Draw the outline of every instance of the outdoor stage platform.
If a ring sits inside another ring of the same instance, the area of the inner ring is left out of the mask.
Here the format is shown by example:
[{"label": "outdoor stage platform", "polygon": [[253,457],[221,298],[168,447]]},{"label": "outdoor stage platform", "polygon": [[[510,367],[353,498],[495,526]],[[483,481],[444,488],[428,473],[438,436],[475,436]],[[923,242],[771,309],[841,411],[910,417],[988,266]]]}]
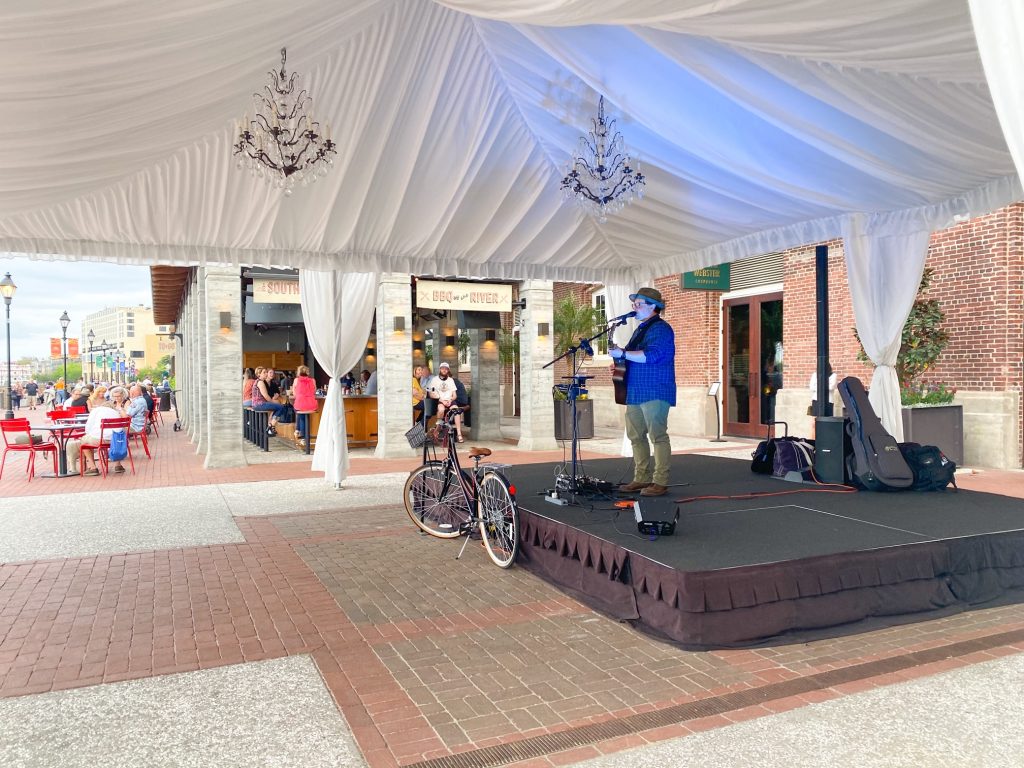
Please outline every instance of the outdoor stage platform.
[{"label": "outdoor stage platform", "polygon": [[[811,485],[793,483],[753,474],[747,461],[692,455],[674,455],[670,482],[689,484],[670,488],[666,496],[650,500],[631,493],[616,498],[639,498],[644,520],[671,520],[678,506],[681,515],[673,535],[654,539],[640,535],[631,509],[616,509],[610,496],[583,496],[577,505],[555,506],[540,497],[553,484],[554,465],[517,465],[511,469],[522,514],[522,565],[614,618],[629,621],[693,650],[791,642],[919,620],[999,602],[1024,602],[1024,500],[977,492],[826,493]],[[630,458],[587,461],[581,473],[603,480],[629,482]],[[733,496],[679,503],[677,498]],[[744,494],[776,494],[794,491],[809,491],[739,499]]]}]

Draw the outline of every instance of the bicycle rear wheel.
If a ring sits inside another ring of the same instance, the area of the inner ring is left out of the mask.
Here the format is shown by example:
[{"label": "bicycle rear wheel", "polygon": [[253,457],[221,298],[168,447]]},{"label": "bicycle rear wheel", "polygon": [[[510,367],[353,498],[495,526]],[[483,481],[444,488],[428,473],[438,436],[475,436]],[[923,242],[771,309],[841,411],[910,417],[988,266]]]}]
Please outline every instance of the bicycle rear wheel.
[{"label": "bicycle rear wheel", "polygon": [[411,520],[424,532],[440,538],[454,538],[459,536],[462,528],[471,518],[470,508],[453,467],[442,462],[430,462],[419,467],[411,473],[405,484],[403,498],[406,510]]},{"label": "bicycle rear wheel", "polygon": [[480,529],[487,552],[494,563],[500,567],[507,568],[513,564],[518,553],[520,533],[518,507],[508,482],[501,474],[489,470],[484,475],[479,487]]}]

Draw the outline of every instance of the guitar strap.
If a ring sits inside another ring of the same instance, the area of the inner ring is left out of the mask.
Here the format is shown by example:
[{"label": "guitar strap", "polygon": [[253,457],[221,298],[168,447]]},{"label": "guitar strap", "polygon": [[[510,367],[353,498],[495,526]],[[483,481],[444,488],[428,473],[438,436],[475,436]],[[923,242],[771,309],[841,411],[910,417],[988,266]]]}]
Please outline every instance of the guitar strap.
[{"label": "guitar strap", "polygon": [[646,335],[649,329],[657,322],[663,322],[663,320],[659,315],[655,315],[647,322],[642,324],[635,330],[633,335],[628,343],[623,349],[626,351],[639,351]]}]

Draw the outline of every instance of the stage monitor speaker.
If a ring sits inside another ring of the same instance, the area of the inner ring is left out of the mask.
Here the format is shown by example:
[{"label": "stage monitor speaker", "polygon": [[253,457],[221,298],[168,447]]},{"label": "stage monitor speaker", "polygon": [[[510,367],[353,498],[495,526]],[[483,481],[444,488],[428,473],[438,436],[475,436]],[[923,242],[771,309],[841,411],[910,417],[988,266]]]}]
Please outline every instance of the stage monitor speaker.
[{"label": "stage monitor speaker", "polygon": [[825,483],[845,483],[845,461],[848,450],[848,442],[845,435],[845,419],[836,417],[823,417],[816,417],[815,426],[815,453],[814,466],[815,474],[818,480]]}]

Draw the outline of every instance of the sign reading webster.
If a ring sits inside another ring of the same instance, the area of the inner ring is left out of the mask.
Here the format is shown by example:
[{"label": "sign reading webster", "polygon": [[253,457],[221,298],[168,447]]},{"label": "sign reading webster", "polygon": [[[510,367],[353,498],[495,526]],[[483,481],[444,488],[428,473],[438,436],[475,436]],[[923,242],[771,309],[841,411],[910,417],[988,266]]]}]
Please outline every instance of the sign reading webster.
[{"label": "sign reading webster", "polygon": [[467,310],[478,311],[509,312],[512,308],[512,285],[504,284],[449,282],[419,280],[416,285],[416,306],[422,308]]},{"label": "sign reading webster", "polygon": [[254,278],[252,284],[254,302],[259,303],[282,304],[300,304],[300,294],[299,281],[295,279],[265,278]]},{"label": "sign reading webster", "polygon": [[690,272],[683,273],[681,283],[682,289],[717,291],[726,292],[730,290],[730,264],[727,263],[705,268]]}]

